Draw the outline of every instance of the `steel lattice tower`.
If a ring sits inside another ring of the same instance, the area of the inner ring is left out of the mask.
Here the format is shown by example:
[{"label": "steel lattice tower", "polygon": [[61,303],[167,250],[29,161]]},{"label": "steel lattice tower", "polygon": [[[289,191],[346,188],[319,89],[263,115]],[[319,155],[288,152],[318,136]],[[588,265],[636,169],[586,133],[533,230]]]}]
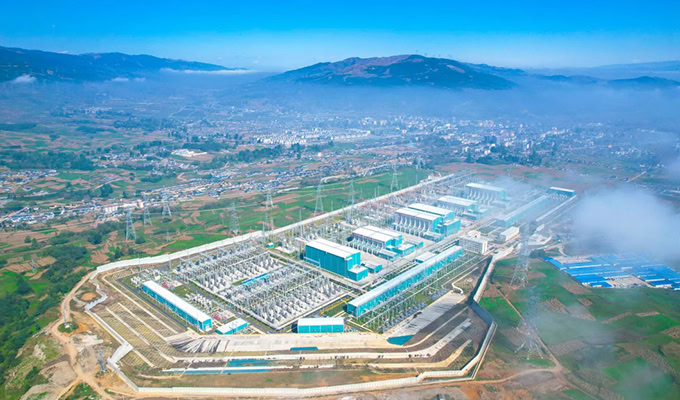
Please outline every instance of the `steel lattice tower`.
[{"label": "steel lattice tower", "polygon": [[171,210],[170,209],[169,202],[166,195],[164,194],[162,198],[163,209],[162,214],[163,216],[167,216],[171,218],[172,218]]},{"label": "steel lattice tower", "polygon": [[136,240],[137,238],[132,217],[131,210],[129,209],[127,210],[126,219],[126,241],[132,240]]},{"label": "steel lattice tower", "polygon": [[273,230],[274,228],[273,219],[271,213],[273,208],[273,204],[271,192],[271,189],[268,189],[267,192],[265,208],[266,208],[265,223],[269,225],[269,230]]},{"label": "steel lattice tower", "polygon": [[315,214],[323,213],[324,212],[323,207],[322,184],[322,180],[320,178],[319,183],[317,188],[316,199],[315,210]]},{"label": "steel lattice tower", "polygon": [[143,204],[142,202],[143,208],[143,224],[144,226],[148,225],[152,225],[148,203],[147,195],[143,193]]},{"label": "steel lattice tower", "polygon": [[524,317],[521,328],[517,328],[524,337],[522,344],[517,348],[516,353],[525,348],[527,351],[527,355],[526,359],[528,360],[537,355],[542,359],[544,358],[541,349],[542,346],[539,343],[538,336],[535,325],[538,309],[538,296],[535,288],[533,287],[529,289],[527,296],[527,303],[526,314]]},{"label": "steel lattice tower", "polygon": [[230,230],[234,233],[238,233],[240,229],[240,223],[237,211],[236,210],[235,202],[232,202],[232,204],[230,208]]},{"label": "steel lattice tower", "polygon": [[511,286],[516,286],[522,288],[527,286],[527,278],[529,266],[529,257],[530,253],[529,246],[529,238],[531,234],[531,231],[528,223],[521,227],[521,246],[514,271],[512,279],[510,283]]},{"label": "steel lattice tower", "polygon": [[398,179],[397,177],[398,175],[396,165],[395,163],[393,166],[393,169],[392,180],[390,188],[390,192],[392,192],[397,189],[398,189],[399,185]]},{"label": "steel lattice tower", "polygon": [[31,256],[30,266],[31,264],[32,272],[35,273],[38,269],[38,265],[37,261],[36,256],[37,255],[33,254]]},{"label": "steel lattice tower", "polygon": [[350,182],[350,184],[348,196],[348,205],[346,213],[346,220],[350,223],[354,222],[353,221],[353,216],[355,200],[355,196],[354,179],[352,178]]}]

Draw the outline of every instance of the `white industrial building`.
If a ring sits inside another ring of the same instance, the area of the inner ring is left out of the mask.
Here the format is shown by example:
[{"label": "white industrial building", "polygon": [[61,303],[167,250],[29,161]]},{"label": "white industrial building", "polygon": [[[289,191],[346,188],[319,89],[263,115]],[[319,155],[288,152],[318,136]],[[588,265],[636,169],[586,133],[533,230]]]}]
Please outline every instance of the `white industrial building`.
[{"label": "white industrial building", "polygon": [[498,201],[505,200],[507,195],[506,190],[500,187],[477,183],[470,183],[465,186],[465,194],[467,198],[476,200],[483,203],[488,204]]},{"label": "white industrial building", "polygon": [[498,237],[500,242],[503,243],[507,242],[512,239],[516,237],[520,234],[520,230],[519,227],[513,226],[511,226],[500,233]]},{"label": "white industrial building", "polygon": [[441,196],[437,201],[437,206],[450,210],[454,211],[458,214],[469,212],[473,212],[477,210],[477,201],[454,196]]},{"label": "white industrial building", "polygon": [[467,235],[460,237],[459,244],[466,252],[470,252],[483,255],[488,252],[488,239],[482,237],[480,232],[475,230],[471,230]]}]

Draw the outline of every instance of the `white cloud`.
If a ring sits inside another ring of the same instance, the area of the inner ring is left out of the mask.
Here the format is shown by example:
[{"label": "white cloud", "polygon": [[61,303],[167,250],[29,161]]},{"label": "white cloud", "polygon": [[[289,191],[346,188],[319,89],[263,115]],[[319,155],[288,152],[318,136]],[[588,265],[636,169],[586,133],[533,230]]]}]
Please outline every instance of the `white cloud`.
[{"label": "white cloud", "polygon": [[676,259],[680,253],[680,215],[669,205],[645,190],[633,187],[619,187],[619,188],[603,190],[587,195],[576,210],[574,217],[574,234],[585,244],[594,246],[603,245],[620,252],[642,252],[654,257],[669,259]]},{"label": "white cloud", "polygon": [[36,79],[35,77],[27,74],[25,74],[18,77],[11,81],[11,83],[16,84],[28,84],[33,83],[37,80]]},{"label": "white cloud", "polygon": [[128,82],[129,80],[128,78],[122,77],[117,77],[110,80],[113,82]]}]

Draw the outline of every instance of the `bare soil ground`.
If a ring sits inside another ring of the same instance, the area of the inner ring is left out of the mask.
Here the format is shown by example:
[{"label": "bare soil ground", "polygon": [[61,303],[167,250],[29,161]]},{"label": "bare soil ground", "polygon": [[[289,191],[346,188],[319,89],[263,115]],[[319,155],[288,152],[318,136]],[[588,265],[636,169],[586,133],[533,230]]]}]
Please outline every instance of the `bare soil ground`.
[{"label": "bare soil ground", "polygon": [[630,312],[627,312],[620,314],[609,319],[603,322],[605,324],[609,324],[618,320],[629,316],[632,315]]},{"label": "bare soil ground", "polygon": [[[570,283],[565,283],[561,285],[562,287],[571,293],[576,295],[589,294],[590,292],[588,289],[581,285],[575,282],[568,282]],[[588,304],[583,304],[586,305],[590,305]]]},{"label": "bare soil ground", "polygon": [[586,298],[578,298],[577,300],[582,304],[587,307],[592,305],[593,304],[592,301]]},{"label": "bare soil ground", "polygon": [[559,313],[566,313],[567,311],[566,306],[557,299],[556,298],[552,298],[548,301],[546,301],[542,303],[541,304],[548,309],[554,312]]},{"label": "bare soil ground", "polygon": [[272,200],[274,204],[278,203],[282,203],[286,204],[290,203],[295,202],[298,197],[298,195],[294,193],[290,193],[285,195],[276,197],[272,199]]}]

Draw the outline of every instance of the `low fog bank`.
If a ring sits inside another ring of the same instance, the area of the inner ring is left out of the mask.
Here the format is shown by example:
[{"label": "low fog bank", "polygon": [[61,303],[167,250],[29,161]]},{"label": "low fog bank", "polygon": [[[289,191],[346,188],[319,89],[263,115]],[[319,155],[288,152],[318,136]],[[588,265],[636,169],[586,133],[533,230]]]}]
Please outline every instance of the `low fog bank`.
[{"label": "low fog bank", "polygon": [[510,90],[455,90],[424,87],[351,87],[305,84],[284,84],[265,79],[269,74],[259,73],[227,75],[162,73],[155,77],[139,80],[77,84],[35,82],[23,84],[0,84],[0,106],[10,111],[27,104],[31,108],[38,104],[47,108],[56,106],[65,100],[76,103],[87,102],[91,107],[113,98],[132,101],[139,100],[163,103],[182,97],[195,106],[216,102],[224,107],[262,105],[307,113],[347,114],[378,117],[400,115],[415,115],[469,119],[504,119],[525,122],[543,122],[556,126],[587,122],[619,122],[661,130],[675,130],[680,122],[680,89],[649,90],[615,89],[605,87],[570,85],[544,81],[524,84]]},{"label": "low fog bank", "polygon": [[666,168],[668,174],[673,181],[680,182],[680,156],[675,159],[671,160],[668,164]]},{"label": "low fog bank", "polygon": [[670,206],[643,189],[625,186],[612,189],[604,189],[586,194],[575,211],[572,232],[580,249],[593,251],[642,252],[651,257],[670,262],[680,262],[680,215]]},{"label": "low fog bank", "polygon": [[[424,87],[350,87],[314,84],[282,84],[267,82],[256,82],[248,86],[248,97],[264,97],[271,101],[301,111],[350,112],[379,115],[403,114],[474,119],[511,119],[530,122],[535,120],[558,124],[571,124],[581,122],[621,121],[642,126],[651,126],[655,129],[675,129],[680,121],[680,89],[617,89],[595,86],[583,86],[546,82],[528,84],[509,90],[455,90]],[[232,96],[233,92],[225,93],[225,97]]]}]

